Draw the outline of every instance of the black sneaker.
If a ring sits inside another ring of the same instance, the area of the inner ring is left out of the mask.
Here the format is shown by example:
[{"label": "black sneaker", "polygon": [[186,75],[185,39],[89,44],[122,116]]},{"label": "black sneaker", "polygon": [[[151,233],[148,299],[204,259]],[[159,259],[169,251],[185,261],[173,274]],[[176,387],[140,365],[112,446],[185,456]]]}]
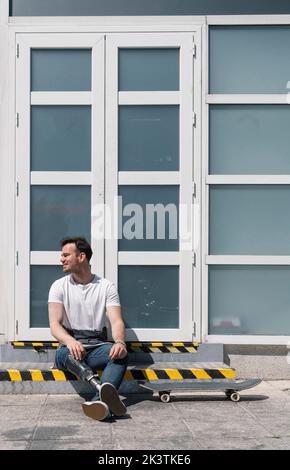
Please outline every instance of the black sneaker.
[{"label": "black sneaker", "polygon": [[107,404],[101,401],[87,401],[82,404],[83,412],[84,410],[85,415],[93,419],[100,421],[102,421],[107,418],[109,414],[109,410]]},{"label": "black sneaker", "polygon": [[99,391],[100,395],[100,399],[105,403],[106,403],[111,412],[116,416],[121,416],[125,415],[127,411],[126,407],[122,401],[121,401],[118,393],[115,387],[110,383],[103,383],[100,387]]}]

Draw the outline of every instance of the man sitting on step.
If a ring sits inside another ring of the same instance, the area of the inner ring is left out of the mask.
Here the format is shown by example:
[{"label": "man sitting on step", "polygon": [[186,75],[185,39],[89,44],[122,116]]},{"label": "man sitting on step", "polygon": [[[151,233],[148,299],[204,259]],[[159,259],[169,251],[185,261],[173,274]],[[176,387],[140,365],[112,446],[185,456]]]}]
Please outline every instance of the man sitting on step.
[{"label": "man sitting on step", "polygon": [[[73,238],[67,238],[61,241],[61,261],[64,273],[68,275],[56,280],[50,288],[48,302],[50,328],[52,334],[61,344],[56,353],[56,366],[60,369],[70,371],[80,379],[89,383],[95,387],[96,392],[92,401],[82,403],[83,410],[86,415],[97,420],[103,420],[111,415],[120,416],[126,414],[126,407],[120,399],[117,391],[125,374],[128,358],[125,340],[125,327],[121,312],[121,308],[118,293],[115,287],[111,282],[92,273],[89,263],[92,255],[92,250],[88,242],[84,238],[77,237]],[[114,343],[107,341],[106,328],[107,318],[111,326]],[[104,369],[101,379],[95,373],[100,369]]]}]

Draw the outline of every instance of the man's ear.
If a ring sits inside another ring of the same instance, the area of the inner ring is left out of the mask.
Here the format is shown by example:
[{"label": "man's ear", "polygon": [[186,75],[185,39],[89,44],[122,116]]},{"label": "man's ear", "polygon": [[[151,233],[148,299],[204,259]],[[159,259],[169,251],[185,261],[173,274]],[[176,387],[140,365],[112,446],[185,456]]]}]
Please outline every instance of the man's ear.
[{"label": "man's ear", "polygon": [[84,262],[86,258],[86,254],[84,252],[80,252],[79,257],[80,257],[80,261],[83,262]]}]

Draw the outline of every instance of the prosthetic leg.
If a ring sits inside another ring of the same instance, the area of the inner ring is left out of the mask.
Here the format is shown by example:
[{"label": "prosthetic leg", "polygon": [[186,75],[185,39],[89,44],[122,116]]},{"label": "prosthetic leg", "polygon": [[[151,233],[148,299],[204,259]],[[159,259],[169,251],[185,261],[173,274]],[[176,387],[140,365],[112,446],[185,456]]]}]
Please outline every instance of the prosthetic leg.
[{"label": "prosthetic leg", "polygon": [[115,416],[123,416],[126,412],[126,407],[120,399],[116,389],[111,383],[105,383],[101,384],[99,378],[84,361],[79,361],[73,358],[73,356],[69,354],[66,359],[65,366],[67,370],[75,375],[83,381],[89,383],[99,391],[100,401],[84,402],[82,406],[85,414],[94,419],[102,421],[109,415],[109,409]]}]

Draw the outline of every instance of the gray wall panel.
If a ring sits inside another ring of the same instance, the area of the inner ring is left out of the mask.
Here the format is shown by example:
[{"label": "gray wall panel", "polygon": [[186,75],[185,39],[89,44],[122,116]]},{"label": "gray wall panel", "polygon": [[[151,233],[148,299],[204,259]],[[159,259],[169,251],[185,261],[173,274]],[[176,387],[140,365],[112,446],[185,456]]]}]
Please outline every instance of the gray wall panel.
[{"label": "gray wall panel", "polygon": [[10,0],[10,16],[100,16],[112,15],[116,16],[133,15],[204,15],[247,14],[285,14],[290,13],[290,0],[245,0],[241,1],[225,0],[134,0],[48,0]]}]

